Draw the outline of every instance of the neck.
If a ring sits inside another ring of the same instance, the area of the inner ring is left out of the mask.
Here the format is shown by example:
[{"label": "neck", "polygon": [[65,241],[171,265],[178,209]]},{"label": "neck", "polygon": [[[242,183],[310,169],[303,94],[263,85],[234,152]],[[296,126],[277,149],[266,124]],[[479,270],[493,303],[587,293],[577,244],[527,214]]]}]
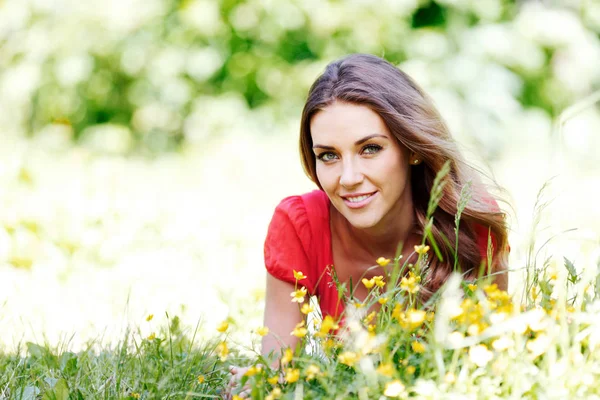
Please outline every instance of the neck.
[{"label": "neck", "polygon": [[381,256],[388,258],[395,256],[398,246],[403,243],[403,254],[407,248],[420,240],[414,236],[415,221],[414,210],[411,201],[400,203],[399,209],[392,210],[378,225],[365,229],[359,229],[351,225],[348,220],[344,217],[333,207],[332,208],[335,226],[346,234],[339,235],[344,247],[350,251],[354,252],[359,249],[361,253],[366,254],[374,260]]}]

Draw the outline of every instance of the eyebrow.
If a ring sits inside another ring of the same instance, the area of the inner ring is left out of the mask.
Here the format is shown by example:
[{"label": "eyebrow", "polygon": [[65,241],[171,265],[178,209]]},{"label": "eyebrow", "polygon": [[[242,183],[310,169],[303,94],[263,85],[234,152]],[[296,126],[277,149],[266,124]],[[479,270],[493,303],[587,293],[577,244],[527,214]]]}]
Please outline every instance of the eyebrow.
[{"label": "eyebrow", "polygon": [[[380,134],[372,134],[360,139],[353,144],[356,146],[358,146],[367,141],[373,138],[380,137],[386,139],[388,139],[388,137],[384,135]],[[334,150],[334,147],[325,145],[315,144],[314,146],[313,144],[313,149],[317,149],[318,148],[328,150]]]}]

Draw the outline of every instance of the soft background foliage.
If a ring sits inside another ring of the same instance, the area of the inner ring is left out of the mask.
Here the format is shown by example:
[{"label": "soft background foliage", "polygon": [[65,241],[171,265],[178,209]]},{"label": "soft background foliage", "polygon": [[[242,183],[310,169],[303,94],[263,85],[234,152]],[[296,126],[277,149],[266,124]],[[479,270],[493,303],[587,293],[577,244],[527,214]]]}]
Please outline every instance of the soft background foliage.
[{"label": "soft background foliage", "polygon": [[[154,330],[142,320],[152,312],[158,325],[166,320],[165,311],[192,327],[201,320],[200,336],[211,337],[216,324],[228,316],[237,327],[237,341],[250,344],[249,332],[261,325],[263,288],[262,243],[272,211],[282,196],[301,193],[314,187],[302,174],[296,146],[299,114],[309,86],[329,61],[355,51],[383,56],[414,77],[434,99],[469,158],[507,188],[512,269],[524,268],[531,236],[536,238],[537,248],[554,237],[538,254],[539,259],[568,257],[585,274],[596,275],[600,217],[597,209],[600,113],[597,106],[586,107],[557,130],[557,118],[565,108],[593,93],[600,85],[600,4],[593,1],[518,2],[495,0],[283,1],[143,0],[78,1],[66,0],[5,0],[0,2],[0,323],[1,343],[11,348],[21,340],[60,342],[78,350],[90,337],[104,343],[119,337],[127,324],[139,325],[144,337]],[[555,174],[543,202],[550,202],[540,215],[533,212],[537,192]],[[511,277],[511,292],[520,293],[521,270]]]}]

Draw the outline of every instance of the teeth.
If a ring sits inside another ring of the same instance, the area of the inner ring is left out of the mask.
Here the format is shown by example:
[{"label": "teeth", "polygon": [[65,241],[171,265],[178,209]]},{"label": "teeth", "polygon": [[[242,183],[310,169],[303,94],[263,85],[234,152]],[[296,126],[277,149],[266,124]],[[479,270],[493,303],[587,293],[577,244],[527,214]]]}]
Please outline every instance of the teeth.
[{"label": "teeth", "polygon": [[350,202],[356,203],[359,202],[363,201],[371,196],[371,194],[367,195],[365,195],[354,197],[347,197],[346,199]]}]

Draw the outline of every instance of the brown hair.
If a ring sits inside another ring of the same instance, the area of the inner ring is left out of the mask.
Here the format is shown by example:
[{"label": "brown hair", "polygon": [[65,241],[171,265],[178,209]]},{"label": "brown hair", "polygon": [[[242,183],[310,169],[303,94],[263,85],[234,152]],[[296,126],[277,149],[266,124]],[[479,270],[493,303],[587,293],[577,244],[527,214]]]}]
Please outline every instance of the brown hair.
[{"label": "brown hair", "polygon": [[[455,217],[462,187],[471,179],[473,187],[471,199],[462,213],[459,232],[458,265],[467,278],[476,278],[482,264],[475,226],[489,230],[494,243],[492,273],[506,270],[507,227],[496,201],[483,186],[476,173],[465,163],[446,125],[430,99],[410,77],[387,61],[372,55],[362,54],[353,54],[329,64],[322,75],[312,84],[302,113],[300,133],[300,149],[303,167],[307,175],[322,189],[316,174],[316,159],[312,149],[312,139],[310,129],[311,118],[330,104],[339,101],[367,106],[380,116],[393,136],[408,150],[417,154],[422,163],[412,166],[411,182],[417,229],[416,233],[423,234],[430,194],[435,177],[446,161],[450,160],[451,169],[444,187],[443,196],[434,214],[433,236],[445,261],[439,261],[434,255],[423,295],[426,299],[441,286],[453,271],[454,261],[452,254],[455,247]],[[504,272],[494,277],[502,290],[507,288],[507,278]]]}]

